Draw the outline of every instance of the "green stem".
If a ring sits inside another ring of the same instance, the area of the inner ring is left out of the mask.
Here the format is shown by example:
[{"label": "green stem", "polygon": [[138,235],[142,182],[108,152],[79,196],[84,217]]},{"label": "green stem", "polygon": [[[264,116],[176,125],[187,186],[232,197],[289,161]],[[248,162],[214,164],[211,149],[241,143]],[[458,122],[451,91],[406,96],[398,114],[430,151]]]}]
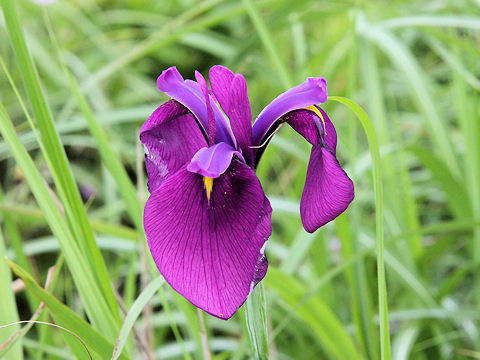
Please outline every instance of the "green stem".
[{"label": "green stem", "polygon": [[256,359],[268,359],[268,340],[267,321],[266,300],[264,286],[262,282],[256,286],[254,290],[247,299],[243,307],[244,311],[244,323],[248,336],[253,357]]},{"label": "green stem", "polygon": [[389,330],[388,316],[387,295],[385,273],[384,256],[384,240],[383,217],[383,192],[379,146],[375,130],[371,121],[365,111],[359,106],[349,99],[343,97],[333,96],[329,96],[328,99],[342,103],[355,113],[361,123],[368,140],[369,147],[372,160],[372,168],[375,197],[376,219],[377,255],[378,296],[379,310],[380,338],[381,360],[387,360],[391,359],[390,339]]}]

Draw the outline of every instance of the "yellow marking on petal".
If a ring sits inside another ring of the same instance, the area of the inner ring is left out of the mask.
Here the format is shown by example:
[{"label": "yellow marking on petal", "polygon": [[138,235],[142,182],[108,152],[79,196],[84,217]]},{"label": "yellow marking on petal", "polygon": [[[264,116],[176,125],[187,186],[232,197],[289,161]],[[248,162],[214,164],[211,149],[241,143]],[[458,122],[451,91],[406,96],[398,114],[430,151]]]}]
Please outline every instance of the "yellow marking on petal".
[{"label": "yellow marking on petal", "polygon": [[207,177],[204,176],[203,179],[205,188],[208,201],[209,203],[210,201],[211,193],[213,186],[213,178]]},{"label": "yellow marking on petal", "polygon": [[220,313],[220,315],[219,313],[220,317],[224,317],[224,314]]},{"label": "yellow marking on petal", "polygon": [[306,107],[305,109],[315,112],[320,118],[322,122],[324,130],[324,134],[327,135],[325,122],[324,118],[322,114],[319,110],[315,105],[311,105],[313,106]]}]

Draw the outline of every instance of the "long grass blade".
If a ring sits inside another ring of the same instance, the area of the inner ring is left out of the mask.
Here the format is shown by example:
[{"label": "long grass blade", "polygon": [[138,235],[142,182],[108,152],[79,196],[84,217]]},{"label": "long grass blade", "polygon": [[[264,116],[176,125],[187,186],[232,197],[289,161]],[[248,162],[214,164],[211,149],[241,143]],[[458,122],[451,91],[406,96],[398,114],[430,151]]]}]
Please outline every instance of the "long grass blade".
[{"label": "long grass blade", "polygon": [[361,123],[367,138],[369,146],[373,169],[373,178],[375,198],[376,231],[377,251],[378,300],[380,324],[380,334],[381,356],[381,360],[387,360],[391,359],[390,338],[388,316],[387,293],[386,283],[384,261],[384,239],[383,216],[383,190],[381,170],[380,152],[376,133],[372,123],[368,116],[362,108],[350,100],[346,98],[335,96],[329,96],[327,99],[341,103],[353,111]]},{"label": "long grass blade", "polygon": [[[37,284],[33,278],[23,269],[9,260],[8,263],[13,272],[23,280],[26,286],[37,298],[43,302],[60,325],[79,336],[90,350],[94,351],[98,354],[100,359],[108,359],[113,350],[113,345],[105,338],[103,334],[96,330],[84,320],[82,319],[71,310]],[[120,358],[124,360],[129,359],[121,354]],[[84,348],[82,353],[85,354]]]},{"label": "long grass blade", "polygon": [[[98,300],[94,300],[86,293],[82,294],[86,303],[104,301],[108,303],[104,316],[111,317],[114,322],[119,322],[118,304],[115,299],[104,261],[96,244],[91,227],[88,221],[79,192],[72,175],[65,152],[54,126],[51,114],[40,86],[40,82],[27,47],[20,25],[14,3],[10,0],[1,0],[2,7],[8,32],[17,57],[19,68],[24,80],[26,88],[38,126],[45,149],[44,155],[47,159],[60,196],[68,220],[68,224],[79,247],[90,265],[90,270],[94,281],[102,289]],[[98,321],[96,325],[103,326],[114,325],[112,321]],[[107,334],[113,336],[115,325],[109,329],[105,328]]]},{"label": "long grass blade", "polygon": [[132,305],[125,318],[119,333],[111,358],[111,360],[117,360],[120,356],[124,347],[125,347],[129,334],[135,322],[143,309],[153,296],[164,283],[164,279],[161,277],[157,277],[145,288]]},{"label": "long grass blade", "polygon": [[[0,228],[0,325],[3,325],[15,322],[19,320],[15,298],[12,289],[12,277],[6,261],[6,250],[3,235]],[[16,342],[4,356],[6,360],[23,360],[23,354],[21,341]],[[2,346],[8,339],[11,334],[19,329],[19,325],[17,325],[10,328],[0,329],[0,350]]]},{"label": "long grass blade", "polygon": [[16,134],[10,119],[3,106],[0,103],[0,132],[9,146],[19,166],[21,167],[29,186],[45,216],[50,227],[53,233],[59,242],[66,259],[76,285],[85,302],[86,309],[91,320],[97,328],[101,330],[106,336],[115,338],[117,331],[117,324],[98,285],[93,271],[74,239],[57,206],[32,160],[20,142]]}]

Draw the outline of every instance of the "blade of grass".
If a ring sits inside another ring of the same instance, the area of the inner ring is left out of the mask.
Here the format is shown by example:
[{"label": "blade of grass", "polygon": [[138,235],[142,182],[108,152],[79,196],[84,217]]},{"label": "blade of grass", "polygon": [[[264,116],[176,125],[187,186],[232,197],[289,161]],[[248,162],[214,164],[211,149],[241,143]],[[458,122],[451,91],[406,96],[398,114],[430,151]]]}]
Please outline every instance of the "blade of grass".
[{"label": "blade of grass", "polygon": [[[378,343],[378,337],[373,320],[373,306],[367,280],[367,275],[365,269],[364,259],[362,257],[353,263],[353,266],[345,268],[345,273],[350,289],[350,297],[353,320],[356,325],[356,329],[359,334],[359,343],[363,345],[368,359],[378,359],[379,353],[378,344],[376,347],[375,339]],[[360,252],[360,246],[358,238],[354,237],[351,229],[352,227],[348,221],[347,214],[341,214],[335,221],[335,226],[337,235],[341,243],[341,251],[343,258],[347,261],[354,258]]]},{"label": "blade of grass", "polygon": [[455,14],[457,15],[420,15],[397,18],[390,19],[382,22],[377,25],[383,28],[393,28],[404,27],[421,26],[444,27],[453,27],[475,29],[480,29],[480,17],[461,15]]},{"label": "blade of grass", "polygon": [[34,164],[32,160],[20,142],[16,134],[10,119],[3,106],[0,103],[0,132],[12,151],[13,155],[23,172],[32,192],[44,214],[53,233],[59,242],[66,259],[75,283],[85,303],[87,312],[91,320],[97,328],[101,330],[106,336],[115,338],[117,331],[116,329],[117,325],[114,319],[107,303],[102,295],[102,291],[98,285],[92,269],[75,241],[56,204]]},{"label": "blade of grass", "polygon": [[[350,298],[352,315],[358,335],[358,341],[364,348],[367,359],[378,359],[380,355],[378,334],[373,321],[373,310],[374,306],[368,280],[369,278],[365,264],[365,259],[361,258],[351,266],[345,269],[345,273],[350,289]],[[353,203],[348,215],[344,214],[335,220],[335,226],[337,234],[341,242],[341,249],[342,255],[346,260],[351,258],[362,249],[359,238],[357,233],[350,230],[359,228],[361,224],[359,207]],[[359,72],[357,69],[361,64],[358,56],[363,54],[365,50],[361,41],[354,30],[355,22],[352,18],[350,21],[350,29],[351,35],[346,38],[351,40],[351,44],[348,51],[348,98],[354,98],[358,84]],[[358,143],[357,136],[358,122],[354,120],[355,115],[349,112],[347,121],[350,149],[349,160],[351,164],[356,164],[358,156]],[[364,73],[363,68],[360,73]]]},{"label": "blade of grass", "polygon": [[384,239],[383,216],[383,190],[381,170],[380,153],[376,133],[372,123],[368,116],[362,108],[347,98],[335,96],[329,96],[328,99],[341,103],[353,111],[362,125],[368,141],[372,163],[373,180],[375,197],[376,234],[377,246],[377,274],[380,327],[380,338],[381,360],[391,360],[390,335],[389,331],[387,295],[384,259]]},{"label": "blade of grass", "polygon": [[248,297],[243,307],[244,323],[247,333],[253,357],[258,360],[269,359],[268,344],[267,315],[265,291],[263,283],[259,283]]},{"label": "blade of grass", "polygon": [[[464,166],[466,174],[465,185],[463,188],[468,194],[467,202],[469,199],[473,216],[477,216],[480,212],[480,187],[479,183],[480,173],[480,148],[479,144],[480,138],[480,128],[479,124],[480,118],[480,112],[477,106],[472,104],[478,104],[478,93],[471,94],[468,90],[465,82],[469,81],[456,72],[453,77],[453,89],[454,101],[457,111],[460,128],[465,146]],[[472,239],[473,243],[473,250],[474,274],[476,274],[480,265],[480,226],[474,228]],[[475,294],[477,302],[480,300],[480,277],[476,276]],[[459,55],[458,45],[453,45],[455,53]],[[460,202],[464,206],[468,203]],[[455,57],[454,60],[460,63]]]},{"label": "blade of grass", "polygon": [[75,80],[65,64],[61,49],[57,40],[50,19],[45,11],[45,19],[51,40],[54,46],[62,68],[67,78],[72,92],[84,116],[90,131],[94,138],[97,144],[97,148],[105,165],[112,176],[122,197],[125,202],[127,210],[136,227],[140,232],[143,228],[142,207],[138,198],[136,190],[134,186],[129,178],[124,166],[113,149],[106,133],[96,120],[94,115],[85,98],[81,93]]},{"label": "blade of grass", "polygon": [[[25,268],[30,274],[34,274],[32,267],[26,255],[22,246],[22,240],[17,224],[13,220],[9,213],[4,212],[2,215],[4,224],[5,232],[7,238],[14,252],[17,259],[21,266]],[[33,297],[27,294],[27,299],[31,311],[35,311],[35,310],[38,305],[38,301]],[[4,194],[3,190],[0,185],[0,203],[4,202]]]},{"label": "blade of grass", "polygon": [[[67,217],[69,226],[80,250],[89,264],[94,283],[99,285],[102,291],[98,294],[99,298],[94,300],[90,293],[83,293],[83,299],[87,303],[106,301],[105,313],[102,317],[112,318],[105,322],[95,318],[93,306],[89,306],[92,319],[100,328],[104,328],[106,334],[113,337],[119,321],[118,306],[110,282],[104,261],[96,244],[79,192],[72,175],[65,152],[54,126],[51,114],[40,86],[40,82],[27,47],[20,25],[15,7],[12,0],[2,0],[1,4],[3,11],[7,30],[17,57],[18,66],[24,80],[26,88],[39,129],[45,149],[44,156],[49,159],[48,163]],[[71,261],[67,256],[67,262]]]},{"label": "blade of grass", "polygon": [[[43,302],[60,325],[78,335],[84,342],[91,351],[95,351],[102,359],[108,359],[113,350],[113,346],[103,335],[84,320],[77,315],[70,309],[38,285],[32,277],[23,269],[16,264],[7,260],[9,265],[13,272],[23,280],[26,286],[39,300]],[[128,358],[122,355],[119,357],[124,360]]]},{"label": "blade of grass", "polygon": [[[296,310],[303,320],[311,326],[329,357],[333,359],[362,359],[363,357],[360,352],[356,349],[350,336],[342,324],[330,308],[322,300],[318,295],[313,295],[300,306]],[[265,280],[269,287],[275,290],[286,303],[290,306],[294,306],[301,302],[304,297],[308,292],[308,289],[297,280],[278,269],[270,267]]]},{"label": "blade of grass", "polygon": [[[11,274],[6,261],[6,249],[2,232],[0,229],[0,320],[2,325],[13,323],[19,320],[14,294],[11,285]],[[10,348],[10,349],[4,356],[4,360],[22,360],[23,356],[22,343],[19,341]],[[0,329],[0,345],[5,343],[11,334],[19,329],[18,324],[9,329]]]},{"label": "blade of grass", "polygon": [[453,176],[460,176],[460,171],[453,147],[444,121],[440,116],[428,90],[427,83],[422,71],[417,61],[406,46],[386,30],[379,27],[368,25],[364,18],[360,18],[358,28],[359,33],[375,43],[381,48],[390,59],[393,64],[405,74],[406,79],[410,86],[413,94],[415,95],[414,99],[417,103],[425,118],[430,129],[435,146],[438,150]]},{"label": "blade of grass", "polygon": [[147,286],[137,298],[131,307],[126,316],[123,323],[118,336],[111,358],[111,360],[117,360],[121,354],[124,347],[127,341],[130,332],[136,320],[140,314],[146,304],[153,296],[164,283],[164,279],[161,277],[157,277]]}]

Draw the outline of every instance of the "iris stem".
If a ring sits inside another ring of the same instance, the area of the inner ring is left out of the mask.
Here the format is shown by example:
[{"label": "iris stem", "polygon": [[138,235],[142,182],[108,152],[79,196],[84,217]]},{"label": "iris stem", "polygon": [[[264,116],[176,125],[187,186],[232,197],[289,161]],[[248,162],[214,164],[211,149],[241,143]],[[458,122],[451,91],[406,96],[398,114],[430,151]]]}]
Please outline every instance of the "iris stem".
[{"label": "iris stem", "polygon": [[361,123],[365,133],[366,134],[372,160],[372,168],[375,197],[376,219],[377,257],[377,268],[378,302],[379,310],[380,338],[381,360],[390,360],[391,356],[390,339],[388,317],[387,295],[384,260],[384,239],[383,216],[383,189],[379,146],[375,130],[370,119],[364,110],[358,105],[346,97],[330,96],[327,98],[343,104],[353,111]]},{"label": "iris stem", "polygon": [[266,300],[265,291],[263,283],[259,283],[247,299],[243,307],[244,311],[244,325],[247,331],[249,341],[252,354],[255,359],[268,359],[269,355],[268,348],[267,314],[266,307]]}]

